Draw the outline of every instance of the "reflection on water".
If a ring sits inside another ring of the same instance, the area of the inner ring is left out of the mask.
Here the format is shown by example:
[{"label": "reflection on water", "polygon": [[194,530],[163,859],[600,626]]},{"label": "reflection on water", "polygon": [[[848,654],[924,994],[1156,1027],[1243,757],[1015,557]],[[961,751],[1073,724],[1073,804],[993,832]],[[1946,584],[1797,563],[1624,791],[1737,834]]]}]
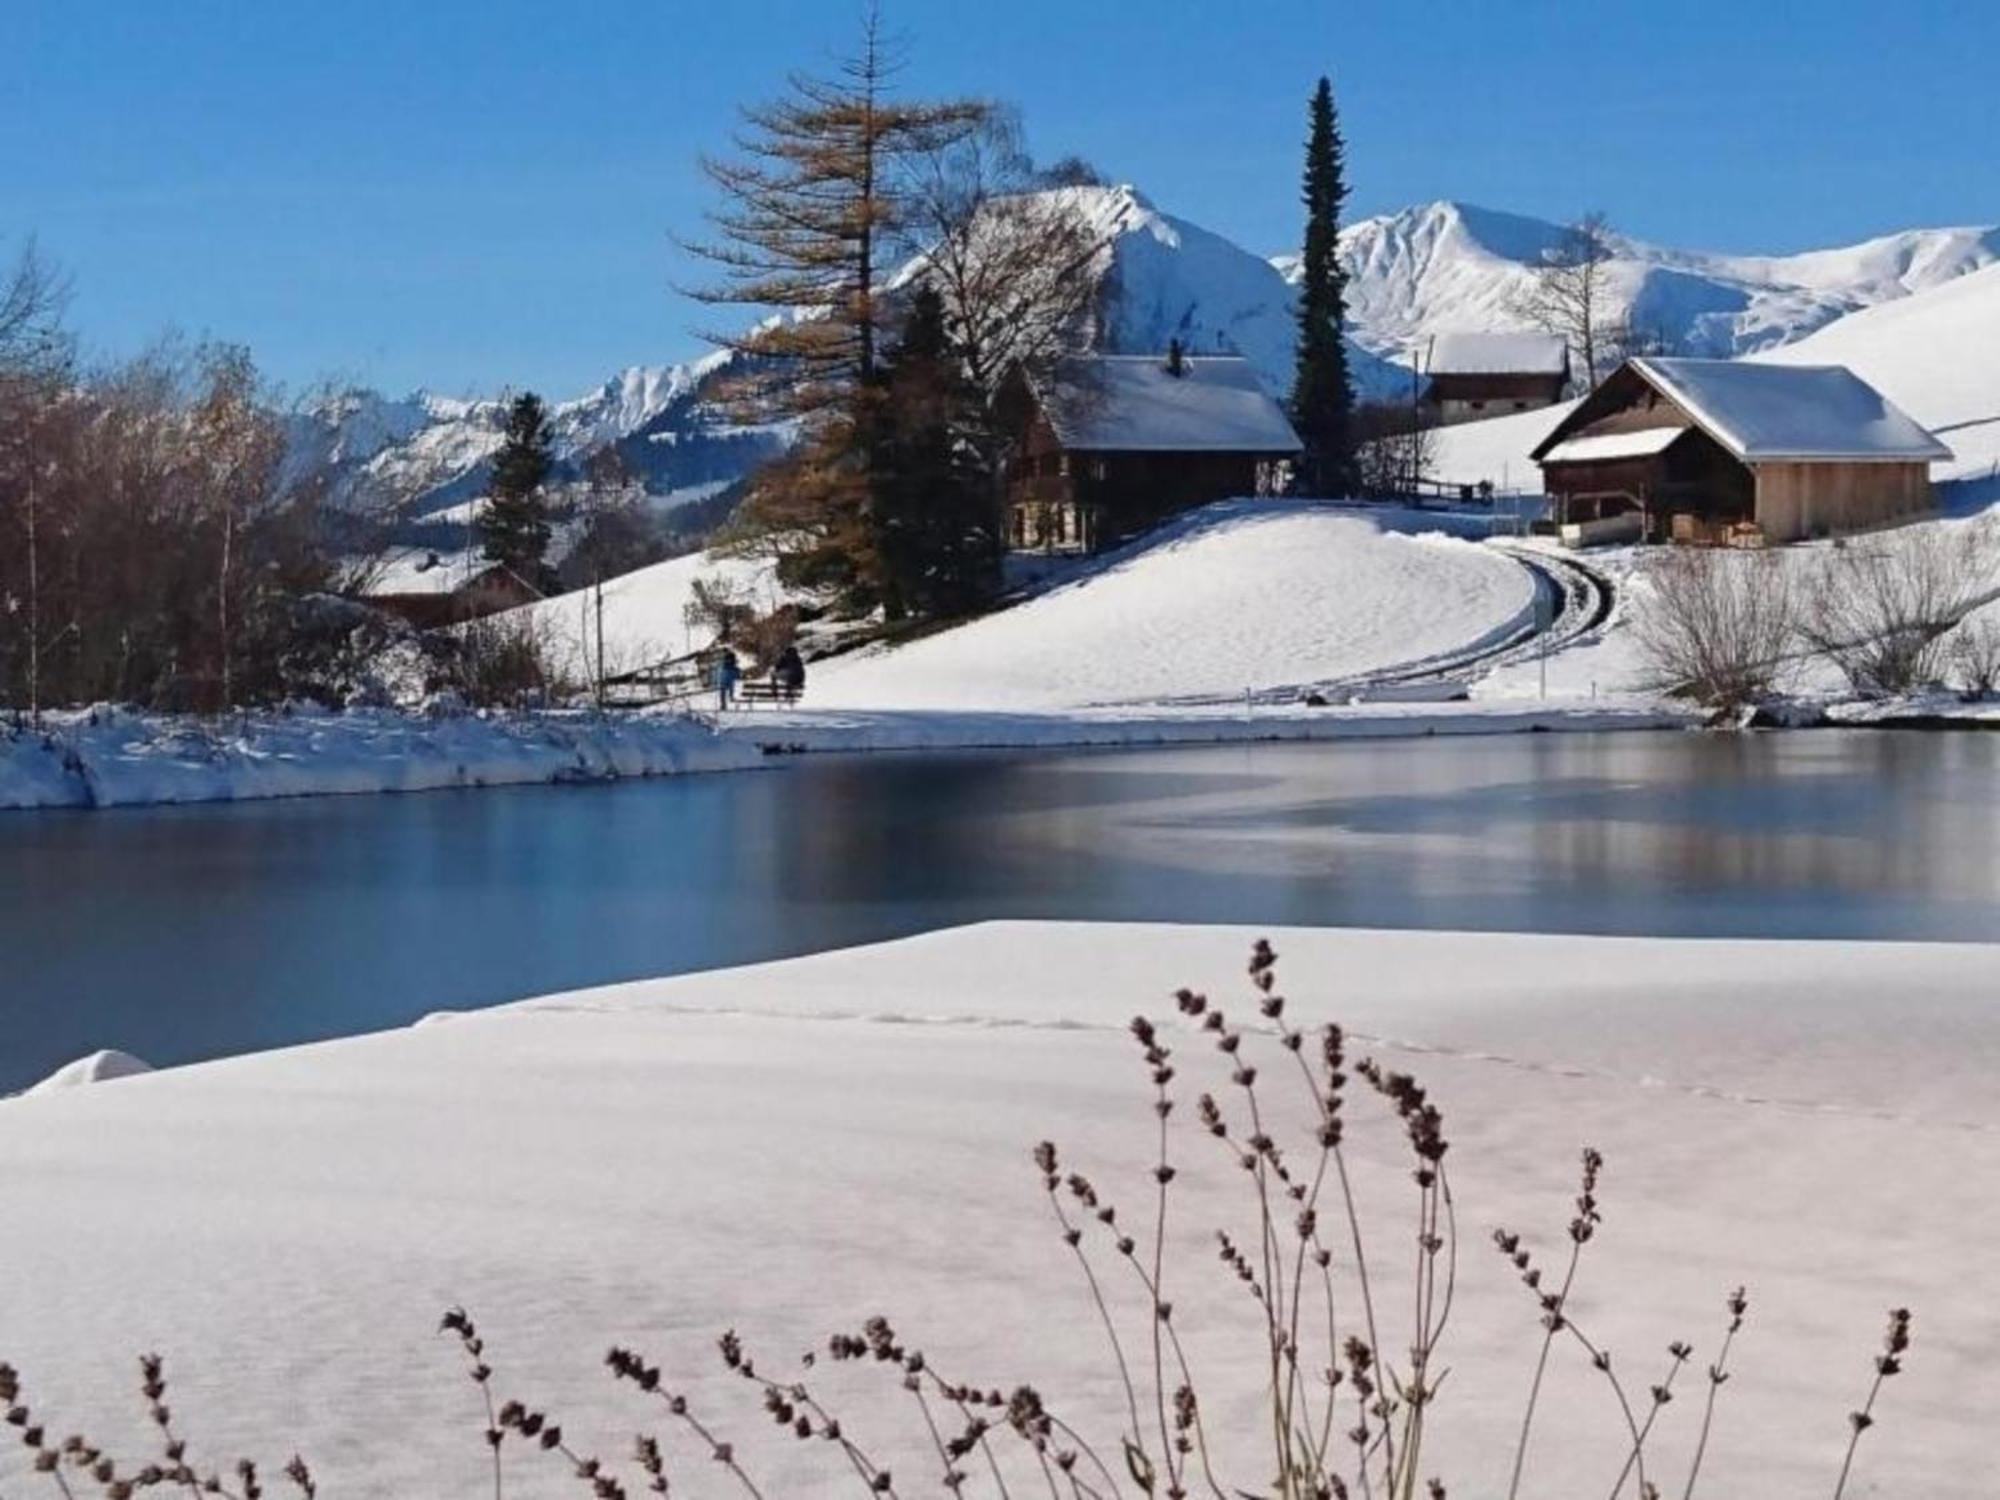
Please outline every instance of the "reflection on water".
[{"label": "reflection on water", "polygon": [[597,982],[768,958],[1002,915],[1726,935],[2000,938],[2000,735],[1813,734],[1547,736],[1043,755],[805,760],[772,772],[622,784],[0,819],[0,1091],[97,1046],[117,1045],[163,1063],[400,1023],[422,1013]]}]

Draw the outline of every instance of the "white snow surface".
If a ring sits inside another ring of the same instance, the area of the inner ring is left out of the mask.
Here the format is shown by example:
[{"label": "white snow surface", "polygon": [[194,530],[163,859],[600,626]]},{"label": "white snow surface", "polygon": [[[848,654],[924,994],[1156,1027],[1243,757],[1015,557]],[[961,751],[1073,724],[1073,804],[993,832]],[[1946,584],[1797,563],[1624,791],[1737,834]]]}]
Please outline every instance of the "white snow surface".
[{"label": "white snow surface", "polygon": [[1662,452],[1690,429],[1675,426],[1652,428],[1625,432],[1603,433],[1566,439],[1552,447],[1545,456],[1549,461],[1580,462],[1617,458],[1650,456]]},{"label": "white snow surface", "polygon": [[1430,374],[1465,375],[1515,374],[1560,375],[1568,370],[1567,343],[1558,335],[1534,332],[1442,332],[1430,337],[1421,353],[1423,371]]},{"label": "white snow surface", "polygon": [[651,714],[604,716],[578,712],[502,713],[295,710],[235,714],[213,721],[103,707],[47,714],[42,729],[0,729],[0,810],[54,807],[104,807],[606,779],[752,767],[760,762],[755,749],[687,719]]},{"label": "white snow surface", "polygon": [[1245,692],[1349,678],[1475,645],[1517,630],[1533,612],[1533,581],[1522,567],[1494,549],[1440,535],[1410,536],[1382,530],[1364,512],[1305,503],[1243,500],[1205,507],[1169,523],[1060,584],[1017,605],[910,643],[817,662],[810,673],[806,701],[817,709],[1056,710],[1102,705],[1240,699]]},{"label": "white snow surface", "polygon": [[[306,1455],[329,1495],[476,1497],[492,1493],[479,1398],[437,1316],[463,1302],[485,1333],[497,1394],[548,1409],[577,1448],[617,1463],[639,1430],[658,1431],[683,1491],[714,1467],[657,1408],[601,1368],[608,1343],[637,1346],[718,1426],[771,1496],[835,1493],[826,1446],[789,1441],[715,1357],[714,1336],[733,1326],[767,1372],[791,1377],[800,1352],[881,1312],[951,1378],[1039,1388],[1053,1409],[1114,1447],[1124,1405],[1084,1286],[1048,1215],[1028,1149],[1048,1138],[1136,1223],[1150,1224],[1151,1090],[1125,1021],[1157,1015],[1177,1066],[1169,1293],[1232,1483],[1259,1485],[1260,1347],[1242,1292],[1214,1266],[1216,1228],[1255,1243],[1243,1176],[1194,1121],[1197,1090],[1242,1113],[1216,1053],[1173,1016],[1172,989],[1190,984],[1244,1018],[1246,929],[1001,923],[783,963],[584,992],[391,1032],[0,1103],[0,1328],[38,1414],[136,1465],[157,1451],[132,1383],[136,1353],[165,1355],[174,1417],[198,1460]],[[1855,1493],[1960,1498],[1988,1493],[2000,1200],[1978,1188],[2000,1174],[2000,1026],[1989,991],[2000,952],[1989,946],[1687,941],[1281,929],[1271,932],[1294,1025],[1341,1020],[1359,1056],[1415,1072],[1443,1111],[1460,1234],[1459,1281],[1424,1463],[1458,1496],[1502,1495],[1538,1338],[1538,1308],[1485,1239],[1496,1225],[1520,1231],[1539,1258],[1562,1256],[1580,1145],[1604,1151],[1603,1213],[1570,1309],[1640,1390],[1665,1370],[1669,1340],[1691,1341],[1694,1360],[1648,1444],[1650,1475],[1678,1494],[1732,1287],[1751,1295],[1708,1450],[1703,1493],[1774,1500],[1827,1495],[1889,1306],[1915,1309],[1915,1346],[1862,1445]],[[1606,1493],[1626,1451],[1615,1402],[1570,1347],[1557,1348],[1528,1471],[1535,1495]],[[1399,1126],[1354,1083],[1346,1133],[1381,1304],[1404,1308],[1410,1184]],[[806,1376],[910,1493],[926,1492],[936,1461],[893,1378],[824,1361]],[[1249,1036],[1271,1123],[1288,1136],[1305,1117],[1271,1042]],[[558,1496],[575,1481],[545,1457],[507,1445],[508,1493]],[[28,1490],[18,1442],[0,1446],[0,1486]],[[1106,1276],[1114,1308],[1133,1315],[1128,1282]]]},{"label": "white snow surface", "polygon": [[1302,445],[1287,416],[1260,381],[1254,366],[1239,356],[1186,357],[1177,376],[1158,355],[1077,357],[1060,362],[1042,407],[1065,447],[1079,451],[1140,451],[1296,454]]}]

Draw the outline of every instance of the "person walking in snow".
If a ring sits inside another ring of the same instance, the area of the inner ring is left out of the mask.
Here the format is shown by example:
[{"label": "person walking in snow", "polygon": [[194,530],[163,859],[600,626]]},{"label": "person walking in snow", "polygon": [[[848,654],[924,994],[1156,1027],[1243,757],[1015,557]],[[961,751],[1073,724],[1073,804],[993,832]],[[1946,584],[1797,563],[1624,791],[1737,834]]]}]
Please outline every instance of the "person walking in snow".
[{"label": "person walking in snow", "polygon": [[718,711],[727,711],[732,707],[735,691],[741,677],[741,668],[733,649],[724,646],[715,669],[714,679],[718,695]]},{"label": "person walking in snow", "polygon": [[795,645],[787,645],[780,653],[772,669],[772,682],[786,703],[794,703],[801,696],[805,681],[805,664]]}]

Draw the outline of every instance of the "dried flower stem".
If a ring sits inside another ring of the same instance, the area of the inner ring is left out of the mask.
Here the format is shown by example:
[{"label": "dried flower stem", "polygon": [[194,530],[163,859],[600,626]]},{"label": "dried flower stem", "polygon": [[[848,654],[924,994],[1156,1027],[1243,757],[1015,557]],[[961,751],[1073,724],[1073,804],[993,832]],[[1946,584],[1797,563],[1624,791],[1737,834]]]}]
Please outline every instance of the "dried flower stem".
[{"label": "dried flower stem", "polygon": [[1702,1420],[1682,1499],[1692,1500],[1711,1431],[1719,1390],[1729,1377],[1727,1365],[1734,1339],[1743,1326],[1748,1304],[1745,1289],[1739,1287],[1729,1297],[1726,1304],[1731,1317],[1716,1361],[1707,1368],[1707,1389]]}]

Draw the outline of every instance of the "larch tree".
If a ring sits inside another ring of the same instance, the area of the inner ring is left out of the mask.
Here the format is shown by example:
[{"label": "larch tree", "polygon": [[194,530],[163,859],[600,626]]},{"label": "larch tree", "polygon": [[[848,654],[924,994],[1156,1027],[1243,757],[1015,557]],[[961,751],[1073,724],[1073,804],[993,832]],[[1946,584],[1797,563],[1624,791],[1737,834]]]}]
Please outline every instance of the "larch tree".
[{"label": "larch tree", "polygon": [[516,397],[507,408],[501,444],[493,459],[486,506],[479,516],[478,530],[485,558],[513,572],[520,581],[541,592],[548,592],[552,579],[546,557],[552,530],[544,489],[553,465],[553,436],[544,403],[535,393],[527,392]]},{"label": "larch tree", "polygon": [[686,247],[717,270],[717,280],[693,294],[709,304],[761,310],[768,315],[746,331],[709,335],[740,358],[724,400],[740,420],[797,422],[802,438],[787,458],[760,471],[745,497],[741,528],[776,551],[781,576],[789,583],[829,592],[847,609],[863,612],[884,602],[885,582],[872,478],[885,334],[892,315],[883,282],[908,227],[908,163],[971,129],[988,112],[984,103],[911,101],[891,92],[899,61],[871,8],[858,50],[826,77],[794,74],[783,99],[747,109],[733,159],[702,162],[724,204],[711,217],[715,238]]},{"label": "larch tree", "polygon": [[1614,233],[1605,214],[1593,211],[1566,227],[1555,244],[1545,249],[1526,288],[1513,304],[1514,311],[1546,331],[1564,338],[1573,356],[1573,377],[1586,391],[1595,389],[1617,360],[1617,354],[1628,341],[1606,269],[1615,256]]},{"label": "larch tree", "polygon": [[1330,80],[1322,76],[1312,98],[1303,187],[1306,222],[1300,269],[1296,368],[1291,407],[1304,447],[1304,480],[1316,493],[1336,495],[1350,493],[1356,481],[1353,424],[1354,398],[1344,339],[1346,276],[1337,255],[1340,215],[1348,193],[1344,175],[1344,152]]}]

